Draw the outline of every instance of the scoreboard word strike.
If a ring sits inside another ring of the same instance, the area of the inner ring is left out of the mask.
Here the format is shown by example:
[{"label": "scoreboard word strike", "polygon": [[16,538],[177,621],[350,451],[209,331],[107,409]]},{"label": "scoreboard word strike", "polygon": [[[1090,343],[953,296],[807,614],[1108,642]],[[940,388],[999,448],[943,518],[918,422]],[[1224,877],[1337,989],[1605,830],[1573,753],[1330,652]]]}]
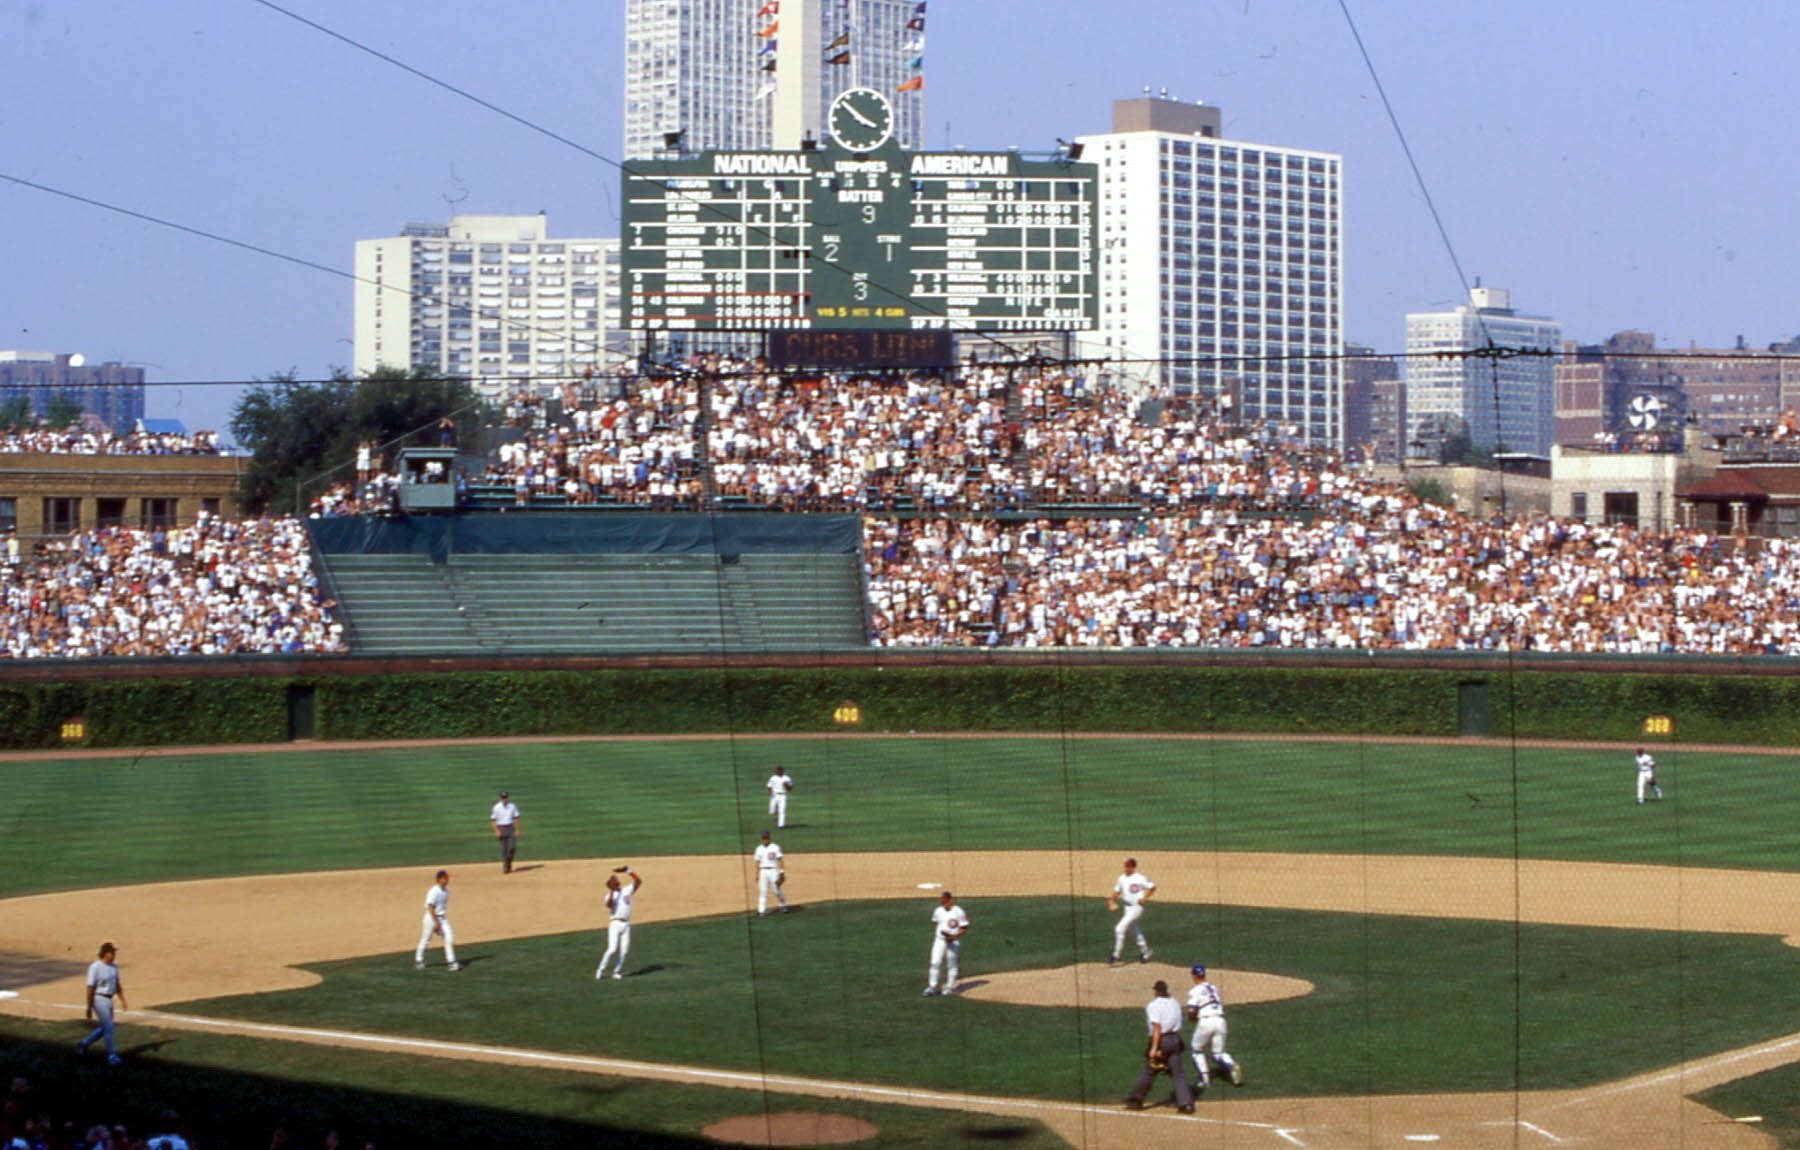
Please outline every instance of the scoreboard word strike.
[{"label": "scoreboard word strike", "polygon": [[[623,179],[625,327],[645,331],[750,330],[1075,331],[1097,326],[1096,173],[1092,164],[1025,160],[1016,153],[912,153],[888,140],[879,92],[852,88],[833,105],[833,137],[814,151],[706,154],[691,160],[633,163]],[[875,130],[872,136],[854,139],[847,130],[863,124]]]}]

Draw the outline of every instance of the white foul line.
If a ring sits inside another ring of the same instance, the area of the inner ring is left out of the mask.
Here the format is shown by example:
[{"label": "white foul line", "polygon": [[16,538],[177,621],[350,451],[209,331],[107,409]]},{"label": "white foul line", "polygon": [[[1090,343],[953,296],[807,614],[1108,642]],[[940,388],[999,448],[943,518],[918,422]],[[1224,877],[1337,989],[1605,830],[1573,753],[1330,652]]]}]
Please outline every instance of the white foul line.
[{"label": "white foul line", "polygon": [[[650,1078],[710,1082],[741,1088],[785,1087],[796,1093],[921,1103],[947,1109],[1105,1114],[1119,1113],[1113,1108],[1035,1099],[982,1096],[778,1075],[738,1072],[505,1047],[175,1014],[141,1009],[132,1016],[143,1021],[160,1021],[184,1028],[245,1033],[287,1039],[409,1051],[434,1056],[474,1056]],[[1147,1114],[1134,1117],[1267,1130],[1302,1145],[1271,1123],[1171,1114]],[[85,1009],[62,1003],[38,1003],[68,1010]]]}]

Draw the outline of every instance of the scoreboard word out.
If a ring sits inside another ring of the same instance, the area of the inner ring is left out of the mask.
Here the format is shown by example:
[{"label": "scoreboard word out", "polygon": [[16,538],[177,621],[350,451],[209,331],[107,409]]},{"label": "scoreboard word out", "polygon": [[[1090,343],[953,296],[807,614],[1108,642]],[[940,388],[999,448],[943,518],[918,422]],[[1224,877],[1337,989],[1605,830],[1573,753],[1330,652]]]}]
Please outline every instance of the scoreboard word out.
[{"label": "scoreboard word out", "polygon": [[890,142],[885,97],[869,88],[840,94],[831,111],[832,138],[812,151],[708,154],[694,160],[633,163],[623,179],[625,327],[647,331],[818,330],[1073,331],[1097,326],[1096,174],[1093,165],[1058,160],[1030,161],[1014,153],[913,153]]}]

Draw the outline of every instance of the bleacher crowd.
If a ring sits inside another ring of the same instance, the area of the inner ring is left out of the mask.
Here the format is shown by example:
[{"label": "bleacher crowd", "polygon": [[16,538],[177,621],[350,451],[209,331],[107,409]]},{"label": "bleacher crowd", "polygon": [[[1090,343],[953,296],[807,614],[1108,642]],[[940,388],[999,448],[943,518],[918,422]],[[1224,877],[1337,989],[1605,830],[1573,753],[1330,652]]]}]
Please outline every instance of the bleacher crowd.
[{"label": "bleacher crowd", "polygon": [[[620,505],[673,509],[752,507],[863,512],[873,641],[879,645],[1128,646],[1530,650],[1562,652],[1800,654],[1800,547],[1775,539],[1750,548],[1733,539],[1550,519],[1482,522],[1377,481],[1280,425],[1235,422],[1203,408],[1149,405],[1070,370],[971,365],[951,379],[932,375],[805,377],[726,359],[685,375],[631,379],[615,394],[566,397],[559,419],[542,407],[520,408],[512,433],[471,488],[499,492],[506,507]],[[12,655],[339,649],[343,638],[309,573],[303,534],[294,522],[212,523],[162,539],[121,529],[83,533],[6,577],[0,648]],[[314,515],[357,513],[388,506],[382,475],[359,464],[359,480],[315,499]]]},{"label": "bleacher crowd", "polygon": [[187,434],[134,431],[121,434],[108,430],[28,428],[0,428],[0,453],[34,453],[92,455],[218,455],[220,450],[215,432],[203,430]]},{"label": "bleacher crowd", "polygon": [[342,626],[333,618],[334,604],[320,595],[303,526],[295,519],[225,520],[202,514],[193,526],[150,529],[106,526],[43,544],[34,555],[24,555],[10,539],[0,580],[0,657],[191,655],[331,651],[343,648]]}]

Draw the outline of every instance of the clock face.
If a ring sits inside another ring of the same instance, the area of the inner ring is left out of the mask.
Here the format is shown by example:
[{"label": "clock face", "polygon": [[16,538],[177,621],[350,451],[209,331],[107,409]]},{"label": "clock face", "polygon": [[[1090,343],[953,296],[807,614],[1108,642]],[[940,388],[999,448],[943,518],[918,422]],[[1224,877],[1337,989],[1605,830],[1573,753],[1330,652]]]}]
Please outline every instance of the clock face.
[{"label": "clock face", "polygon": [[893,126],[893,109],[884,93],[868,88],[852,88],[838,95],[831,105],[828,119],[831,134],[838,144],[852,151],[865,152],[878,148],[890,138]]}]

